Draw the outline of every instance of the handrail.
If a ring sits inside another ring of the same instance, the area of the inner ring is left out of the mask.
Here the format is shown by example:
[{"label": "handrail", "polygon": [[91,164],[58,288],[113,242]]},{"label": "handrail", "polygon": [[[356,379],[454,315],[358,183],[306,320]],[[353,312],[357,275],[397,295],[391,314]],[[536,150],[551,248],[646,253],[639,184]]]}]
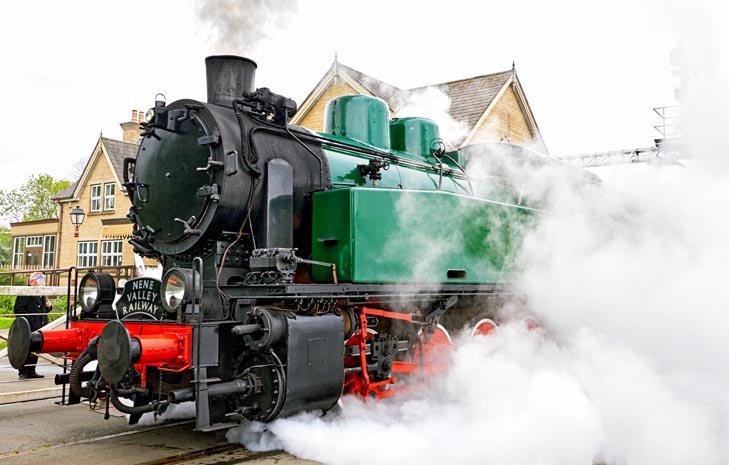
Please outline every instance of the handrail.
[{"label": "handrail", "polygon": [[[0,271],[0,279],[6,276],[9,277],[9,285],[15,285],[15,281],[20,276],[25,275],[26,282],[29,275],[34,272],[43,272],[47,277],[46,281],[49,285],[56,286],[61,285],[61,279],[69,279],[69,268],[50,268],[44,269],[35,267],[33,268],[17,268],[4,271]],[[136,265],[123,265],[121,266],[98,266],[78,268],[78,274],[84,274],[87,272],[105,272],[117,278],[123,278],[128,280],[136,277]],[[70,268],[75,269],[75,267]]]}]

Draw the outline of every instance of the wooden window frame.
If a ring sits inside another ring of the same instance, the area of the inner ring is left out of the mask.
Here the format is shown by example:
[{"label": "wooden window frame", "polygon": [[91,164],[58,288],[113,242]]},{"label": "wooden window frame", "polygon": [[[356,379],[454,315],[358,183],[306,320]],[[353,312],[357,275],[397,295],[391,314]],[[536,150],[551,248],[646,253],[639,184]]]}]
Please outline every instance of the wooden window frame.
[{"label": "wooden window frame", "polygon": [[[101,256],[102,266],[122,266],[123,242],[122,240],[101,240]],[[118,252],[116,249],[118,245]],[[108,245],[108,250],[106,250]]]},{"label": "wooden window frame", "polygon": [[[93,267],[97,266],[98,260],[98,241],[79,241],[77,247],[77,268],[84,268]],[[86,250],[82,253],[82,246],[85,246]]]},{"label": "wooden window frame", "polygon": [[25,258],[25,237],[15,237],[13,241],[13,245],[12,264],[13,268],[15,268],[23,266]]},{"label": "wooden window frame", "polygon": [[25,246],[26,250],[28,248],[42,247],[43,243],[43,236],[39,235],[34,235],[32,236],[26,236]]},{"label": "wooden window frame", "polygon": [[[103,190],[103,207],[104,211],[113,211],[115,203],[115,183],[114,182],[110,183],[105,183]],[[107,193],[108,188],[111,188],[111,194]]]},{"label": "wooden window frame", "polygon": [[57,239],[55,235],[44,235],[43,238],[43,254],[42,263],[44,267],[51,268],[55,268],[55,261],[56,245]]},{"label": "wooden window frame", "polygon": [[[90,186],[90,212],[97,212],[101,211],[102,203],[102,184],[94,184]],[[97,191],[95,194],[95,189]]]}]

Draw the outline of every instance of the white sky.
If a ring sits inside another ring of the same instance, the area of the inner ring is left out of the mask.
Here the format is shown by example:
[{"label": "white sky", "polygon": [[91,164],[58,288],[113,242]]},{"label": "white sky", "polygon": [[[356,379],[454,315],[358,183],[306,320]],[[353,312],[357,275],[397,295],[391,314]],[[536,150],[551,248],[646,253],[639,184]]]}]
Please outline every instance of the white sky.
[{"label": "white sky", "polygon": [[[669,53],[677,44],[683,20],[695,20],[706,30],[719,25],[720,4],[656,0],[596,2],[582,0],[477,2],[453,0],[443,3],[371,0],[359,3],[328,0],[301,1],[292,15],[278,17],[257,46],[240,50],[258,63],[257,83],[301,102],[331,64],[336,51],[341,62],[403,89],[510,69],[513,60],[549,150],[558,155],[650,146],[657,135],[652,125],[660,123],[651,108],[675,104],[673,92],[679,80],[670,73]],[[210,25],[196,20],[196,1],[43,1],[3,2],[0,8],[0,87],[5,110],[0,115],[1,189],[16,188],[34,174],[47,173],[57,177],[69,177],[72,166],[91,153],[99,133],[121,140],[120,122],[130,120],[131,110],[151,107],[156,92],[165,93],[169,102],[182,98],[206,99],[204,57],[214,53]],[[286,1],[278,0],[275,6],[280,11]],[[237,2],[257,5],[262,1]]]}]

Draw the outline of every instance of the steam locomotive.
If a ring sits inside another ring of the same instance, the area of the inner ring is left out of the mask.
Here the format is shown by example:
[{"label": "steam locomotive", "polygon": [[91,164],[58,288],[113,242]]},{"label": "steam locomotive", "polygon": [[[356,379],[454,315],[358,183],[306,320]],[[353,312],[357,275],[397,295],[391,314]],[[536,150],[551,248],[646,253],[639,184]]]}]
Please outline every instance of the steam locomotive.
[{"label": "steam locomotive", "polygon": [[[65,329],[31,332],[26,320],[18,318],[11,329],[9,354],[13,366],[21,366],[29,352],[66,352],[74,362],[67,379],[74,399],[106,399],[134,423],[146,412],[161,413],[172,404],[195,401],[197,430],[208,431],[226,428],[241,418],[264,422],[305,410],[329,411],[345,393],[380,399],[396,395],[436,370],[451,346],[449,331],[465,329],[483,335],[495,328],[494,317],[504,298],[521,233],[534,218],[534,210],[519,203],[517,195],[496,176],[476,185],[463,170],[469,151],[446,151],[435,122],[418,117],[391,119],[386,103],[374,97],[354,95],[335,98],[326,107],[323,134],[288,124],[297,103],[266,88],[254,89],[255,62],[235,55],[207,57],[207,102],[180,100],[168,105],[161,94],[147,113],[137,157],[124,160],[124,184],[133,205],[128,215],[134,227],[131,243],[138,255],[158,259],[164,267],[162,281],[143,277],[127,282],[121,299],[114,304],[116,282],[108,274],[92,272],[82,278],[76,295],[82,308]],[[95,360],[97,368],[85,370]]]}]

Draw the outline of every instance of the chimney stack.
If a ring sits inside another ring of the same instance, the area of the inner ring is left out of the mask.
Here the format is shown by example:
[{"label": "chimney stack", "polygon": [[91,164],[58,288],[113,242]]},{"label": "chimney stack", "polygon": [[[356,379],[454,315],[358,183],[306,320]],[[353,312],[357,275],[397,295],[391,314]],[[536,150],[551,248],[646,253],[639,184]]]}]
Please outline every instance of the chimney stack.
[{"label": "chimney stack", "polygon": [[240,99],[244,92],[251,92],[255,90],[255,74],[257,66],[255,62],[247,58],[229,55],[215,55],[206,58],[207,96],[208,103],[226,106],[230,106],[235,99]]},{"label": "chimney stack", "polygon": [[122,123],[120,125],[123,131],[123,141],[130,143],[137,143],[141,136],[142,129],[140,125],[143,121],[144,115],[144,111],[140,110],[132,110],[132,116],[130,121]]}]

